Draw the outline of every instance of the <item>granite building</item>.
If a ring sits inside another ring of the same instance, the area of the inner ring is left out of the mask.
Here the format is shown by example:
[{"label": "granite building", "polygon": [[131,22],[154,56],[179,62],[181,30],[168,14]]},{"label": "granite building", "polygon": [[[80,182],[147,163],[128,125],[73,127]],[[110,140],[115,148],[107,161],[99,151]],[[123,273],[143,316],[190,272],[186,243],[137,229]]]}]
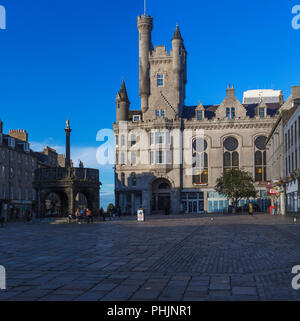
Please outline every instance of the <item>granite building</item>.
[{"label": "granite building", "polygon": [[7,220],[23,218],[27,210],[32,210],[36,203],[36,193],[33,187],[34,174],[36,169],[41,168],[47,168],[59,166],[59,158],[64,159],[64,155],[59,155],[54,149],[47,147],[41,152],[34,152],[30,147],[28,140],[28,133],[24,130],[10,130],[7,135],[3,131],[3,122],[0,120],[0,209]]},{"label": "granite building", "polygon": [[[282,91],[268,90],[256,90],[245,93],[243,103],[238,100],[235,94],[235,89],[231,84],[227,88],[224,98],[216,98],[220,103],[213,105],[206,105],[201,102],[193,106],[185,106],[185,96],[187,80],[187,53],[180,30],[177,24],[172,40],[172,48],[169,52],[164,45],[153,47],[151,37],[154,19],[150,16],[143,15],[138,17],[139,45],[139,86],[140,106],[135,109],[130,109],[130,103],[124,79],[116,99],[116,121],[113,125],[115,137],[115,190],[116,204],[121,207],[123,213],[134,214],[139,207],[144,207],[147,213],[163,213],[167,207],[171,213],[201,213],[226,211],[231,202],[214,190],[216,180],[226,170],[237,168],[250,172],[253,176],[258,193],[257,205],[262,211],[266,207],[266,183],[268,175],[265,144],[267,136],[276,121],[279,109],[283,103]],[[244,204],[247,200],[242,200],[240,206]]]}]

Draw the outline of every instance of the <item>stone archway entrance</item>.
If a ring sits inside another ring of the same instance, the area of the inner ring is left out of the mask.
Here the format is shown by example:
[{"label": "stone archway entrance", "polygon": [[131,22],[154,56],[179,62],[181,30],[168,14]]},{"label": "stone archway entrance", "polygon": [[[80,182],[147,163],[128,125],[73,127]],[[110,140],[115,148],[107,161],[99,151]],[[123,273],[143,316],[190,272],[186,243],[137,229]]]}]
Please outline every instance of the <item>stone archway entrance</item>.
[{"label": "stone archway entrance", "polygon": [[170,213],[171,203],[171,184],[168,180],[164,178],[159,178],[161,179],[156,179],[152,184],[152,194],[151,209],[153,214],[165,214],[165,210],[168,209],[169,214]]},{"label": "stone archway entrance", "polygon": [[42,207],[44,210],[45,216],[65,216],[68,212],[68,198],[67,194],[62,191],[50,191],[44,194]]},{"label": "stone archway entrance", "polygon": [[37,211],[38,209],[39,216],[46,216],[46,200],[49,194],[53,193],[58,194],[61,205],[61,215],[64,216],[75,213],[76,199],[77,193],[82,193],[86,199],[87,206],[96,216],[99,210],[99,191],[100,187],[99,174],[98,170],[83,168],[43,168],[35,170],[35,175],[34,186],[37,192],[38,204]]}]

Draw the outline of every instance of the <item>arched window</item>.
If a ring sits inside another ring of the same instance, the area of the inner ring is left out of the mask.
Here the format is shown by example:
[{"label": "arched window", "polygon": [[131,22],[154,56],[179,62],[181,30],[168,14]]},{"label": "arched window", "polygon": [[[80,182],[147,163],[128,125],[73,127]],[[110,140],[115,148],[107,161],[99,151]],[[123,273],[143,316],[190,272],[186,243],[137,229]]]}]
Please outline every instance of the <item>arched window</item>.
[{"label": "arched window", "polygon": [[260,136],[255,139],[254,143],[255,147],[254,159],[255,167],[255,180],[256,182],[265,181],[267,180],[267,176],[266,155],[266,145],[265,147],[266,141],[266,136]]},{"label": "arched window", "polygon": [[136,186],[137,178],[136,177],[136,173],[131,173],[131,184],[132,186]]},{"label": "arched window", "polygon": [[201,138],[197,138],[195,139],[194,139],[192,144],[193,160],[193,184],[207,184],[208,182],[208,155],[206,151],[207,149],[207,141]]},{"label": "arched window", "polygon": [[161,183],[158,188],[159,189],[169,189],[170,188],[169,184],[165,183]]},{"label": "arched window", "polygon": [[223,157],[223,165],[224,173],[233,169],[239,169],[239,154],[236,150],[238,149],[239,144],[237,139],[233,137],[229,137],[224,140],[223,145],[224,150]]},{"label": "arched window", "polygon": [[123,173],[121,173],[121,182],[122,186],[125,186],[125,174]]}]

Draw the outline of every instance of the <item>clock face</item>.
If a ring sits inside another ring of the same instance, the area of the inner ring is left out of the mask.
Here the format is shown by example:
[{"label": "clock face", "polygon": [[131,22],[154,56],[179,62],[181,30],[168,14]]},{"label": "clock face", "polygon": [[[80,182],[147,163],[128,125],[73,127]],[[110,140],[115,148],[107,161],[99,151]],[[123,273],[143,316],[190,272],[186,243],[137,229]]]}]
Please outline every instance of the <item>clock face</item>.
[{"label": "clock face", "polygon": [[266,145],[266,138],[267,140],[266,136],[260,136],[256,138],[255,143],[256,148],[258,148],[260,150],[265,150],[266,148],[265,143]]},{"label": "clock face", "polygon": [[225,139],[224,143],[224,147],[229,151],[233,151],[237,149],[239,145],[239,144],[236,138],[232,137],[229,137]]}]

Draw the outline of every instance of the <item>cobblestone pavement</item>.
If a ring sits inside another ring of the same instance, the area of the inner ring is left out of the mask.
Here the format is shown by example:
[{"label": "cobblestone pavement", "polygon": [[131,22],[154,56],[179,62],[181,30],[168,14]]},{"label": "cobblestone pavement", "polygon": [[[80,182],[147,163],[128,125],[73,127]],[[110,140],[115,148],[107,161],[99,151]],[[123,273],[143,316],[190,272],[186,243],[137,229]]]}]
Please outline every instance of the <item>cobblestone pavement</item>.
[{"label": "cobblestone pavement", "polygon": [[300,292],[292,289],[291,283],[293,276],[291,272],[293,265],[300,265],[300,223],[294,223],[293,219],[261,214],[252,216],[245,215],[231,216],[214,215],[197,217],[177,216],[150,218],[147,222],[139,223],[131,219],[117,220],[90,225],[37,223],[31,224],[18,223],[9,225],[0,230],[0,264],[6,268],[7,276],[7,290],[0,290],[0,300],[42,301],[99,300],[111,301],[126,300],[159,300],[163,301],[176,300],[300,300]]}]

